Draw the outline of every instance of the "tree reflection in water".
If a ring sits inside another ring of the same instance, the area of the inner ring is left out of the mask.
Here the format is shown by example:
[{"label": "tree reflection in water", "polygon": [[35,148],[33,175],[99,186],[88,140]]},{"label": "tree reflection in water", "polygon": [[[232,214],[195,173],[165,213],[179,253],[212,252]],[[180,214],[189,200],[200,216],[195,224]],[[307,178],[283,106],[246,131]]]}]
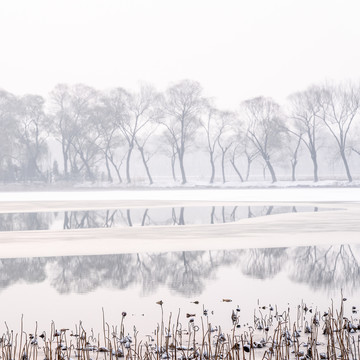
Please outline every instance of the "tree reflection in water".
[{"label": "tree reflection in water", "polygon": [[102,287],[106,288],[125,289],[135,285],[140,287],[142,295],[148,295],[156,292],[160,286],[170,288],[172,292],[190,297],[198,296],[205,290],[207,280],[217,277],[219,269],[232,266],[235,273],[237,266],[246,277],[266,280],[271,279],[283,271],[292,282],[306,284],[316,290],[329,290],[341,288],[351,291],[360,285],[360,250],[359,246],[340,245],[334,246],[233,250],[213,251],[202,251],[159,253],[148,253],[109,255],[13,259],[0,259],[0,291],[19,282],[29,283],[39,283],[48,279],[51,286],[61,293],[87,293]]},{"label": "tree reflection in water", "polygon": [[284,264],[287,262],[288,258],[287,248],[268,248],[266,249],[251,249],[247,250],[246,258],[244,258],[241,267],[243,273],[249,276],[260,279],[272,278],[282,270]]},{"label": "tree reflection in water", "polygon": [[325,289],[330,289],[336,286],[346,286],[351,289],[360,286],[360,256],[357,254],[358,246],[340,245],[339,246],[319,247],[307,247],[292,249],[292,253],[291,257],[293,262],[290,272],[290,277],[292,281],[300,283],[306,283],[316,290]]},{"label": "tree reflection in water", "polygon": [[226,223],[238,221],[242,219],[276,214],[306,211],[319,211],[319,208],[283,206],[211,206],[206,207],[150,208],[119,209],[75,211],[26,213],[0,214],[0,231],[46,230],[51,229],[55,230],[68,229],[93,228],[123,227],[142,226],[171,225],[177,226],[181,225]]}]

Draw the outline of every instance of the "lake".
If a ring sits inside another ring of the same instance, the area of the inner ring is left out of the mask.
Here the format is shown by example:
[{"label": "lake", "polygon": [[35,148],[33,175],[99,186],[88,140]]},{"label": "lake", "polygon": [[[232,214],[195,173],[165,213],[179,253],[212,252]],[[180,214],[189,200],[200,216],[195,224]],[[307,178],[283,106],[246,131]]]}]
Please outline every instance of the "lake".
[{"label": "lake", "polygon": [[[359,205],[348,202],[325,202],[301,203],[297,200],[311,195],[293,191],[298,198],[288,196],[288,204],[278,204],[273,197],[267,205],[256,202],[244,204],[237,200],[242,194],[234,191],[226,193],[227,201],[222,202],[215,193],[218,203],[204,205],[196,196],[204,197],[203,193],[194,191],[191,202],[179,200],[172,206],[153,207],[155,199],[141,207],[104,207],[100,209],[74,210],[75,203],[66,211],[35,211],[39,207],[34,201],[32,211],[7,213],[3,208],[0,218],[1,229],[0,247],[5,257],[0,255],[0,288],[1,318],[10,328],[19,329],[22,313],[27,331],[32,331],[37,321],[39,330],[48,329],[52,319],[58,328],[73,328],[81,320],[84,326],[98,332],[102,330],[102,308],[109,324],[118,325],[125,310],[127,330],[131,333],[135,326],[142,336],[151,334],[160,320],[161,310],[157,302],[162,300],[165,317],[176,317],[180,308],[180,321],[187,323],[186,313],[195,315],[195,322],[200,323],[206,309],[206,320],[227,330],[232,328],[230,314],[236,308],[240,309],[240,324],[246,328],[252,322],[255,308],[272,305],[281,309],[294,308],[303,301],[308,307],[327,309],[332,299],[339,302],[342,292],[349,300],[349,306],[356,303],[359,298],[360,246],[358,233]],[[172,235],[179,240],[167,250],[163,245]],[[138,241],[146,237],[149,245],[145,248]],[[64,237],[64,242],[54,242],[54,237]],[[280,246],[274,246],[272,239],[279,239]],[[100,230],[94,238],[90,240],[94,230]],[[229,205],[229,197],[238,202]],[[191,251],[191,244],[196,244],[197,250]],[[328,189],[330,199],[335,195]],[[351,197],[346,190],[344,198]],[[35,256],[43,250],[44,256]],[[75,255],[64,257],[70,251]],[[74,196],[85,197],[83,192]],[[118,245],[109,247],[115,240]]]}]

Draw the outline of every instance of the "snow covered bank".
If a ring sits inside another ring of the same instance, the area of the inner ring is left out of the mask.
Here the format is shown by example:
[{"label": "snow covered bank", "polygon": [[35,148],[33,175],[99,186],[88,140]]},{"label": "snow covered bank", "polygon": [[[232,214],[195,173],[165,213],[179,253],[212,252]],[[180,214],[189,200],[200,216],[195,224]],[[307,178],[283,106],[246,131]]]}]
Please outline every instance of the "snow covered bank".
[{"label": "snow covered bank", "polygon": [[360,188],[271,188],[267,189],[204,189],[134,190],[104,190],[70,191],[47,191],[25,192],[0,192],[0,202],[23,202],[32,201],[36,202],[41,201],[113,201],[169,201],[173,200],[178,201],[244,201],[258,202],[261,201],[270,202],[335,202],[339,201],[344,202],[360,202]]}]

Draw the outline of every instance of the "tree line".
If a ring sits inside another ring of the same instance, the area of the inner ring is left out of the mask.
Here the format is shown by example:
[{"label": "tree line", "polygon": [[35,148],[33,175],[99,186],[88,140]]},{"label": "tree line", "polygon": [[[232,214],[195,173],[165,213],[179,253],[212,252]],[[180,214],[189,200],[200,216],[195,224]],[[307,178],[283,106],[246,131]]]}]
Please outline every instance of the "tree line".
[{"label": "tree line", "polygon": [[[153,165],[167,167],[174,182],[188,183],[188,166],[199,153],[206,154],[209,172],[209,182],[213,183],[218,175],[225,184],[230,168],[241,182],[248,181],[255,162],[270,176],[272,183],[278,180],[276,167],[289,165],[291,180],[296,181],[296,171],[300,160],[310,162],[314,182],[319,181],[319,153],[328,151],[329,147],[336,149],[335,158],[342,164],[343,172],[349,182],[353,180],[353,170],[349,161],[351,155],[360,155],[359,134],[360,85],[353,83],[344,83],[313,85],[306,89],[290,95],[282,106],[270,98],[261,96],[241,102],[236,112],[217,108],[213,99],[205,97],[201,85],[196,81],[184,80],[169,86],[163,93],[148,85],[142,85],[135,93],[119,87],[106,91],[100,91],[84,84],[69,85],[57,84],[46,100],[40,95],[18,96],[0,89],[0,181],[5,182],[38,181],[93,181],[100,180],[128,184],[134,182],[133,166],[142,167],[149,184],[153,184]],[[51,141],[56,142],[60,151],[55,151]]]}]

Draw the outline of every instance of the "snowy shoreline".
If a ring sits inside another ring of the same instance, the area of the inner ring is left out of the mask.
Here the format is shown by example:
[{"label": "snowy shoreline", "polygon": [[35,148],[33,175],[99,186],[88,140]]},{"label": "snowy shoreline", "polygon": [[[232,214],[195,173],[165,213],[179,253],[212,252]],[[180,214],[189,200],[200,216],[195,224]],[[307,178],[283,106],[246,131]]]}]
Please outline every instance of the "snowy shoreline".
[{"label": "snowy shoreline", "polygon": [[359,244],[360,224],[360,188],[328,188],[312,189],[287,188],[285,189],[209,189],[155,190],[151,191],[135,190],[92,191],[6,192],[0,193],[0,212],[21,212],[58,211],[80,209],[95,209],[145,207],[220,205],[241,205],[245,206],[250,204],[293,205],[299,204],[332,209],[328,211],[279,214],[256,218],[242,219],[233,223],[205,225],[132,227],[128,228],[112,228],[52,230],[16,231],[0,232],[0,252],[2,258],[52,256],[113,254],[155,251],[213,250],[226,249],[307,246],[325,244]]},{"label": "snowy shoreline", "polygon": [[102,191],[126,190],[130,191],[137,190],[141,191],[160,190],[176,190],[199,189],[261,189],[284,188],[360,188],[360,179],[350,182],[346,180],[333,179],[316,181],[308,180],[291,181],[289,180],[280,180],[274,183],[267,181],[248,181],[244,182],[234,181],[227,181],[226,183],[218,182],[211,184],[207,181],[191,181],[186,184],[176,183],[165,181],[156,181],[152,186],[144,181],[135,181],[130,184],[122,183],[124,184],[103,182],[85,182],[79,183],[59,182],[50,184],[39,182],[0,184],[0,192],[45,191],[95,191],[104,190]]}]

